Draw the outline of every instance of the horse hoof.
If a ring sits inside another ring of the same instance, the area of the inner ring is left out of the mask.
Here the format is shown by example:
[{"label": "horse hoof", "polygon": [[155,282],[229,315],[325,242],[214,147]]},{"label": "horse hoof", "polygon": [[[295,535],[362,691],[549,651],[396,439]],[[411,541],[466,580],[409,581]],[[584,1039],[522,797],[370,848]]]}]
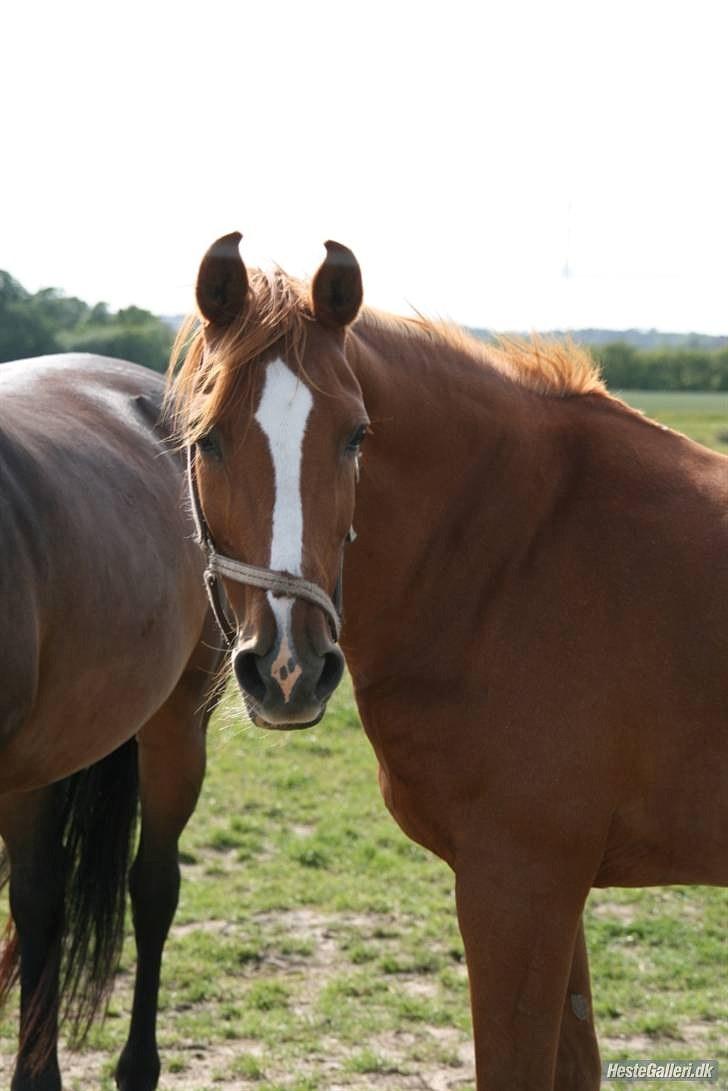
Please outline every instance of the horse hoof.
[{"label": "horse hoof", "polygon": [[62,1091],[60,1070],[56,1067],[34,1077],[27,1073],[16,1072],[11,1085],[11,1091]]},{"label": "horse hoof", "polygon": [[150,1058],[129,1057],[122,1054],[115,1075],[115,1080],[118,1091],[155,1091],[158,1084],[160,1072],[160,1062],[157,1054]]}]

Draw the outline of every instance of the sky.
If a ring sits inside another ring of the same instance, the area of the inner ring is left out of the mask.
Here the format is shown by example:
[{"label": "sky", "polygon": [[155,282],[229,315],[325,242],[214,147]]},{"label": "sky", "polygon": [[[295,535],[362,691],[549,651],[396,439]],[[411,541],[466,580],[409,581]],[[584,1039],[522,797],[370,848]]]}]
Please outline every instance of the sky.
[{"label": "sky", "polygon": [[728,17],[726,0],[599,0],[478,0],[421,0],[177,2],[24,2],[5,9],[0,54],[0,92],[3,110],[0,192],[0,264],[32,291],[48,285],[115,308],[133,303],[167,315],[191,310],[200,256],[217,236],[240,229],[244,260],[251,265],[277,263],[296,275],[313,275],[329,237],[351,246],[360,261],[368,303],[405,314],[411,310],[491,329],[643,328],[728,334],[728,82],[725,57]]}]

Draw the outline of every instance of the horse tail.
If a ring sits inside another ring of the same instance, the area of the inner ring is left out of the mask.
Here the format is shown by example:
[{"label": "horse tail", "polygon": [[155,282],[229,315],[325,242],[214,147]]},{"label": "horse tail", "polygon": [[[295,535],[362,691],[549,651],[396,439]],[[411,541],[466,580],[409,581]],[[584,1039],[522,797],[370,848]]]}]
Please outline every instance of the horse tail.
[{"label": "horse tail", "polygon": [[[8,995],[17,981],[19,974],[19,938],[11,916],[8,917],[4,932],[0,954],[0,1008],[4,1005]],[[5,849],[0,852],[0,892],[4,889],[8,883],[10,875],[9,862]]]},{"label": "horse tail", "polygon": [[[138,811],[137,741],[132,738],[99,762],[56,784],[63,850],[59,866],[64,866],[64,911],[59,924],[61,963],[58,992],[60,1023],[66,1025],[72,1045],[83,1043],[96,1016],[105,1014],[123,944],[127,881],[135,840]],[[41,979],[23,1027],[23,1038],[32,1042],[31,1065],[41,1067],[55,1044],[55,1005],[47,1003],[54,987],[53,972]],[[16,930],[10,920],[0,961],[0,1003],[19,976],[20,949]],[[0,871],[0,882],[8,882],[7,863]]]},{"label": "horse tail", "polygon": [[72,1041],[79,1042],[84,1040],[97,1014],[105,1011],[120,957],[124,934],[127,882],[135,840],[138,811],[138,772],[136,739],[132,738],[97,764],[69,779],[63,813],[63,841],[66,857],[64,948],[60,985],[62,1019],[70,1024]]}]

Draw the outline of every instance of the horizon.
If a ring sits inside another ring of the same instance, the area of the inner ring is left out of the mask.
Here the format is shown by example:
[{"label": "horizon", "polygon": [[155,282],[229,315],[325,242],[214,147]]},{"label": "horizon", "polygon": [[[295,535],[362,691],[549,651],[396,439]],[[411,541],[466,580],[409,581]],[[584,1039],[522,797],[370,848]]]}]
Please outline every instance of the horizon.
[{"label": "horizon", "polygon": [[[652,326],[607,327],[603,326],[552,327],[527,330],[521,329],[495,329],[491,327],[456,323],[477,334],[495,335],[499,333],[520,335],[539,334],[551,334],[568,336],[572,334],[629,334],[639,336],[648,336],[653,335],[659,338],[691,338],[728,339],[728,333],[711,333],[697,329],[680,330],[663,328]],[[193,307],[193,311],[171,313],[149,312],[176,331],[190,314],[197,312]],[[91,306],[98,304],[107,305],[113,314],[130,306],[141,306],[134,299],[115,308],[107,300],[84,299],[83,302]],[[33,293],[47,289],[57,291],[68,297],[73,294],[56,285],[40,283],[37,288],[29,289],[27,285],[21,283],[21,287]],[[10,270],[1,270],[13,274]]]},{"label": "horizon", "polygon": [[[529,330],[519,329],[496,329],[492,327],[453,321],[473,332],[481,334],[559,334],[563,335],[592,333],[597,334],[631,334],[641,336],[649,336],[687,338],[693,337],[717,339],[728,338],[728,333],[714,333],[699,329],[679,329],[650,326],[609,326],[543,327]],[[151,310],[150,313],[174,329],[178,328],[187,317],[196,312],[194,305],[191,310],[166,313]],[[140,306],[147,311],[149,308],[132,299],[115,307],[106,300],[90,298],[82,301],[91,306],[99,304],[108,306],[111,313],[117,313],[127,307]],[[43,290],[57,291],[67,297],[75,295],[59,286],[40,282],[37,287],[30,288],[21,282],[21,287],[33,294]],[[414,316],[423,314],[418,308],[411,311]],[[12,275],[12,271],[0,269]]]}]

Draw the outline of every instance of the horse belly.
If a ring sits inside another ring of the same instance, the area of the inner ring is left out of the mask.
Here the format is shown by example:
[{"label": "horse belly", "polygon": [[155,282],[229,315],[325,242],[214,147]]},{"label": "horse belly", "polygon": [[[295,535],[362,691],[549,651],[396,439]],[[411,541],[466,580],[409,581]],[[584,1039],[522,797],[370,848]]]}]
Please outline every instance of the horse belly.
[{"label": "horse belly", "polygon": [[97,761],[135,734],[167,699],[177,683],[199,639],[207,606],[196,566],[170,566],[168,572],[151,564],[146,574],[128,573],[127,587],[111,585],[116,595],[99,595],[99,581],[70,583],[64,609],[55,611],[39,653],[36,679],[29,679],[22,698],[16,694],[8,711],[14,716],[13,729],[0,736],[0,792],[34,788],[62,778]]},{"label": "horse belly", "polygon": [[191,652],[186,643],[174,646],[150,642],[145,653],[127,652],[115,661],[102,662],[87,655],[74,671],[72,662],[64,661],[65,671],[54,670],[39,690],[34,706],[0,751],[0,792],[32,789],[62,778],[101,759],[137,732],[163,703],[178,681]]},{"label": "horse belly", "polygon": [[684,884],[728,885],[728,765],[723,765],[704,772],[702,776],[690,771],[675,776],[669,783],[639,794],[628,803],[619,807],[613,816],[603,860],[594,886],[642,886]]}]

